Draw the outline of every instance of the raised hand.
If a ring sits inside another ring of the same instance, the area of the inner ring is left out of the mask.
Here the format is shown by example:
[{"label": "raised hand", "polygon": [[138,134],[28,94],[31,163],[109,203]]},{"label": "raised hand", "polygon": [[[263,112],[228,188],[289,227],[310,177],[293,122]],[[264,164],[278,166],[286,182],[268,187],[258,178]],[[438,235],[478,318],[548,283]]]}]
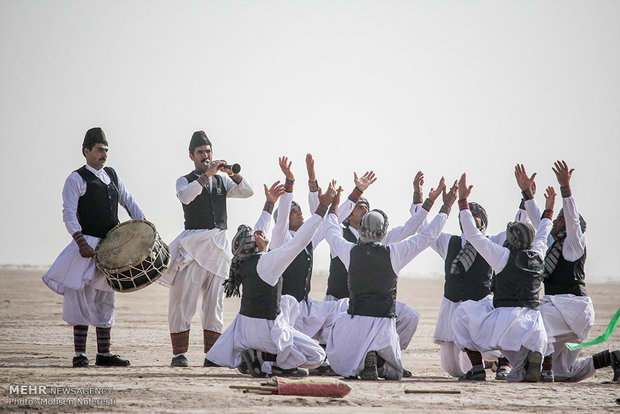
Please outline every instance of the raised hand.
[{"label": "raised hand", "polygon": [[341,194],[343,190],[342,186],[339,186],[336,190],[336,194],[331,204],[332,208],[336,211],[340,203]]},{"label": "raised hand", "polygon": [[337,185],[336,180],[332,180],[329,184],[327,191],[323,194],[323,193],[320,187],[319,188],[319,194],[318,196],[319,200],[319,204],[325,207],[329,207],[333,200],[336,195],[336,187]]},{"label": "raised hand", "polygon": [[290,162],[286,156],[283,156],[279,157],[279,163],[280,167],[286,178],[290,180],[295,180],[294,175],[291,169],[292,162]]},{"label": "raised hand", "polygon": [[418,171],[415,176],[413,182],[414,192],[418,193],[422,193],[423,189],[424,179],[424,175],[422,171]]},{"label": "raised hand", "polygon": [[517,183],[519,187],[522,191],[531,190],[533,185],[534,187],[533,193],[535,191],[535,185],[534,180],[537,174],[538,173],[534,173],[529,177],[526,172],[523,164],[517,164],[515,167],[515,176]]},{"label": "raised hand", "polygon": [[439,182],[437,189],[431,188],[428,197],[433,203],[443,191],[445,188],[445,181],[444,177],[442,177]]},{"label": "raised hand", "polygon": [[555,190],[552,186],[548,186],[544,195],[545,197],[545,209],[549,210],[553,210],[555,202],[556,194]]},{"label": "raised hand", "polygon": [[362,177],[358,177],[356,173],[354,171],[354,183],[357,188],[363,192],[364,191],[372,184],[377,180],[373,171],[369,171],[371,172],[366,172]]},{"label": "raised hand", "polygon": [[468,198],[472,190],[473,186],[474,185],[467,186],[466,177],[466,173],[463,173],[458,182],[458,196],[460,200]]},{"label": "raised hand", "polygon": [[570,187],[570,180],[574,169],[569,169],[566,162],[562,160],[563,161],[556,161],[552,169],[556,176],[557,180],[561,187]]},{"label": "raised hand", "polygon": [[445,185],[444,188],[442,197],[443,201],[443,205],[448,206],[446,207],[451,207],[455,201],[457,197],[458,185],[456,179],[453,185],[447,193]]},{"label": "raised hand", "polygon": [[284,184],[280,184],[280,181],[275,181],[269,189],[264,183],[264,188],[266,200],[267,201],[275,205],[275,204],[278,199],[284,192]]},{"label": "raised hand", "polygon": [[314,166],[314,160],[312,154],[308,153],[305,158],[308,175],[308,181],[316,181],[316,176]]}]

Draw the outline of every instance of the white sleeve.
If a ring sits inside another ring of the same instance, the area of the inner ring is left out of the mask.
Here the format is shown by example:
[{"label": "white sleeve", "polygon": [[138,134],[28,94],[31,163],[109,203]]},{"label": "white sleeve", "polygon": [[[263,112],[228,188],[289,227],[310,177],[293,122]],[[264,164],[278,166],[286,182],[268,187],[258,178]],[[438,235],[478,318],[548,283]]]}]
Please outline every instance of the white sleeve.
[{"label": "white sleeve", "polygon": [[62,192],[63,206],[62,212],[63,220],[67,230],[71,235],[82,230],[77,217],[77,210],[79,199],[86,191],[86,183],[77,172],[72,172],[67,178],[64,184]]},{"label": "white sleeve", "polygon": [[553,225],[552,221],[547,218],[543,218],[540,222],[536,231],[535,237],[532,249],[535,251],[544,259],[548,245],[548,237]]},{"label": "white sleeve", "polygon": [[239,184],[235,183],[227,174],[223,173],[218,173],[223,179],[224,184],[227,192],[227,197],[232,198],[247,198],[251,197],[254,193],[253,187],[249,181],[243,176]]},{"label": "white sleeve", "polygon": [[119,197],[119,204],[124,207],[127,212],[132,219],[144,219],[145,215],[131,194],[127,191],[125,185],[117,174]]},{"label": "white sleeve", "polygon": [[423,208],[420,208],[411,216],[403,226],[392,228],[386,235],[382,243],[386,245],[399,242],[415,234],[422,226],[427,219],[428,211]]},{"label": "white sleeve", "polygon": [[526,200],[524,204],[526,209],[527,215],[532,225],[537,228],[541,220],[542,213],[537,203],[534,198],[530,199],[531,200]]},{"label": "white sleeve", "polygon": [[265,237],[268,237],[269,232],[271,228],[271,224],[272,214],[267,211],[263,209],[255,225],[254,226],[254,230],[260,230],[264,233]]},{"label": "white sleeve", "polygon": [[438,213],[435,217],[420,233],[400,242],[389,245],[392,268],[397,275],[405,266],[434,241],[438,238],[447,220],[448,216],[444,213]]},{"label": "white sleeve", "polygon": [[566,238],[563,244],[562,253],[563,257],[569,262],[573,262],[579,259],[585,252],[586,241],[585,236],[581,230],[579,216],[574,197],[570,196],[563,199],[563,209],[566,228]]},{"label": "white sleeve", "polygon": [[292,237],[289,231],[289,219],[293,194],[292,192],[286,192],[280,196],[278,204],[278,210],[277,219],[272,234],[272,238],[270,246],[273,250],[283,245],[292,238]]},{"label": "white sleeve", "polygon": [[317,208],[319,204],[319,200],[318,196],[319,192],[317,191],[313,191],[309,190],[308,196],[308,200],[310,211],[312,212],[316,211]]},{"label": "white sleeve", "polygon": [[186,205],[193,201],[202,191],[203,187],[198,180],[194,180],[190,184],[184,176],[177,179],[176,184],[176,193],[177,197],[182,203]]},{"label": "white sleeve", "polygon": [[[503,246],[504,243],[506,239],[506,232],[504,231],[494,235],[488,236],[488,239],[494,243],[498,245]],[[529,222],[529,219],[528,221],[525,222]]]},{"label": "white sleeve", "polygon": [[346,200],[339,205],[338,212],[338,218],[339,224],[343,222],[351,213],[355,207],[356,203],[355,203],[351,200],[348,197]]},{"label": "white sleeve", "polygon": [[290,240],[283,245],[264,254],[259,258],[257,266],[257,271],[260,277],[271,286],[275,286],[279,279],[283,273],[302,250],[305,248],[312,238],[315,232],[322,222],[322,217],[314,213],[313,216],[304,223]]},{"label": "white sleeve", "polygon": [[436,240],[432,242],[430,246],[434,251],[438,253],[440,257],[444,260],[446,259],[448,249],[450,240],[453,235],[442,232]]},{"label": "white sleeve", "polygon": [[347,269],[349,268],[350,260],[350,251],[356,245],[343,238],[342,231],[338,222],[338,217],[333,214],[328,214],[328,216],[324,221],[323,227],[324,225],[325,238],[330,246],[331,256],[334,257],[339,257]]},{"label": "white sleeve", "polygon": [[469,209],[460,210],[460,217],[463,233],[468,241],[473,245],[476,250],[487,262],[496,273],[499,273],[505,267],[508,262],[510,254],[510,250],[495,243],[485,236],[476,228],[475,221]]}]

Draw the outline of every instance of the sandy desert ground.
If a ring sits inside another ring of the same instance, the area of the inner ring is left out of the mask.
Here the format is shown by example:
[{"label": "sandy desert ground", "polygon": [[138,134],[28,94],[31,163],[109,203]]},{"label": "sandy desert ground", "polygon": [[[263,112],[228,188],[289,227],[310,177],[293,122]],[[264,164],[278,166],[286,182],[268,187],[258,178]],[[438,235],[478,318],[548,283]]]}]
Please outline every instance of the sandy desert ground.
[{"label": "sandy desert ground", "polygon": [[[440,412],[457,410],[463,412],[620,412],[620,406],[615,401],[620,395],[620,384],[610,382],[612,376],[610,368],[600,370],[596,376],[580,383],[514,384],[498,381],[489,372],[486,383],[459,383],[440,369],[438,346],[431,341],[442,292],[442,281],[401,279],[399,283],[399,298],[421,312],[421,322],[410,346],[403,354],[405,367],[413,372],[413,377],[398,382],[384,381],[373,382],[347,381],[353,390],[345,399],[248,394],[229,389],[229,385],[261,382],[227,368],[203,368],[202,335],[198,314],[194,318],[188,356],[190,368],[170,368],[171,349],[167,323],[167,288],[155,284],[137,292],[117,295],[117,322],[112,331],[112,351],[131,360],[131,368],[95,368],[96,339],[94,329],[89,330],[87,353],[91,361],[91,367],[75,369],[70,366],[73,353],[71,328],[62,321],[62,299],[41,283],[42,272],[1,270],[0,277],[0,411],[23,412],[121,412],[134,413],[157,412],[219,412],[234,413],[257,412],[358,412]],[[591,338],[601,335],[620,303],[620,284],[590,284],[587,289],[594,302],[597,320]],[[23,386],[44,386],[46,391],[56,387],[73,387],[81,393],[96,388],[106,394],[83,395],[17,394],[14,390]],[[605,343],[586,348],[582,354],[589,355],[608,348],[620,349],[620,332]],[[314,277],[311,297],[321,299],[325,288],[325,277]],[[225,317],[227,326],[238,310],[238,300],[226,299]],[[407,394],[404,390],[426,390],[428,394]],[[460,394],[441,394],[436,391],[460,391]]]}]

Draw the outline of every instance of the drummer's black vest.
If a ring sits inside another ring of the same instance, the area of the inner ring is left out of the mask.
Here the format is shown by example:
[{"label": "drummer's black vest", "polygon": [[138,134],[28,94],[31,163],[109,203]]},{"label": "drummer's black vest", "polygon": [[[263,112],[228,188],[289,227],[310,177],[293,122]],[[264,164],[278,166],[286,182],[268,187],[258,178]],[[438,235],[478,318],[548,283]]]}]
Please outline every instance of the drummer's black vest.
[{"label": "drummer's black vest", "polygon": [[118,203],[119,199],[118,184],[118,178],[116,173],[111,167],[104,167],[104,170],[111,179],[110,184],[106,185],[96,176],[84,166],[75,171],[83,178],[87,185],[85,194],[79,198],[77,212],[77,217],[82,229],[82,234],[102,238],[114,227],[119,223],[118,216]]},{"label": "drummer's black vest", "polygon": [[584,267],[586,258],[586,253],[584,250],[584,254],[577,260],[572,262],[565,260],[561,254],[557,265],[553,273],[544,279],[545,295],[568,294],[572,294],[576,296],[586,296],[585,275]]},{"label": "drummer's black vest", "polygon": [[[348,272],[342,261],[337,257],[331,258],[331,260],[327,285],[327,290],[326,294],[330,295],[338,299],[349,297],[348,278]],[[343,236],[348,242],[357,243],[357,239],[348,226],[343,228]]]},{"label": "drummer's black vest", "polygon": [[241,305],[239,313],[248,317],[275,320],[280,311],[280,300],[282,289],[282,277],[275,286],[271,286],[259,277],[256,269],[258,260],[261,255],[255,255],[242,263],[239,270],[242,277],[242,290]]},{"label": "drummer's black vest", "polygon": [[450,238],[445,263],[445,273],[444,296],[452,302],[471,300],[477,301],[490,294],[492,271],[491,267],[481,255],[477,254],[475,259],[468,271],[459,275],[454,275],[450,273],[452,263],[462,248],[462,241],[461,237],[455,235]]},{"label": "drummer's black vest", "polygon": [[389,246],[368,243],[355,246],[350,250],[349,283],[349,301],[348,314],[377,317],[395,317],[395,307],[397,291],[397,276],[392,267]]},{"label": "drummer's black vest", "polygon": [[283,282],[282,287],[282,294],[287,294],[296,298],[298,302],[307,299],[311,286],[311,279],[313,264],[313,247],[311,241],[305,249],[301,251],[283,273],[282,278]]},{"label": "drummer's black vest", "polygon": [[[182,204],[185,218],[185,229],[211,229],[216,228],[226,230],[227,226],[226,198],[227,192],[222,177],[216,174],[210,182],[214,185],[210,190],[204,187],[201,193],[188,204]],[[193,172],[185,176],[189,184],[200,177]]]},{"label": "drummer's black vest", "polygon": [[542,271],[544,267],[542,258],[535,252],[531,250],[520,250],[518,251],[511,251],[508,262],[502,271],[495,276],[494,285],[494,294],[493,305],[496,307],[523,307],[536,310],[539,310],[539,294],[541,287]]}]

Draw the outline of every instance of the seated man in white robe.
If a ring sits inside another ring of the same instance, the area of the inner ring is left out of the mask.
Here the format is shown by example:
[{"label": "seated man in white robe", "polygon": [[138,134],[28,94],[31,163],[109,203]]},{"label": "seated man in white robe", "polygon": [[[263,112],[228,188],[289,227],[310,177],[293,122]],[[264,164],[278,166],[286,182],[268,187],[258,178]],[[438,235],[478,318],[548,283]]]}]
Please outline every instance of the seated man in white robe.
[{"label": "seated man in white robe", "polygon": [[[333,181],[326,193],[319,196],[319,206],[314,214],[298,230],[292,239],[280,247],[267,252],[268,241],[260,230],[255,232],[248,226],[240,226],[233,240],[233,260],[225,289],[227,297],[241,294],[241,305],[240,312],[208,353],[206,358],[215,364],[234,368],[240,366],[243,359],[252,376],[261,376],[263,372],[280,375],[301,375],[306,372],[297,368],[313,368],[320,365],[325,358],[325,352],[314,340],[293,327],[297,303],[293,297],[281,294],[283,272],[313,237],[336,193]],[[249,350],[255,350],[263,354],[262,371],[249,356]],[[239,289],[243,285],[242,294]]]},{"label": "seated man in white robe", "polygon": [[341,313],[335,319],[327,345],[327,354],[333,370],[340,375],[347,377],[355,377],[359,375],[363,380],[376,380],[380,377],[392,380],[401,380],[403,373],[401,349],[395,323],[395,309],[398,272],[437,238],[447,219],[450,209],[456,198],[456,183],[447,194],[443,178],[436,190],[431,190],[429,197],[424,204],[423,209],[428,212],[439,195],[443,192],[443,205],[439,213],[422,232],[403,241],[386,246],[380,243],[387,231],[388,223],[387,216],[380,210],[372,210],[363,217],[360,226],[360,237],[358,245],[344,239],[338,227],[338,217],[334,214],[329,214],[326,224],[326,238],[332,250],[342,261],[348,271],[350,296],[347,313]]},{"label": "seated man in white robe", "polygon": [[537,231],[530,223],[518,222],[507,223],[505,247],[497,245],[483,235],[477,227],[467,202],[472,186],[467,186],[465,173],[459,181],[459,198],[460,218],[464,235],[495,273],[492,290],[494,295],[492,304],[484,301],[465,301],[455,310],[452,326],[458,347],[466,351],[473,367],[458,380],[484,381],[486,376],[482,362],[481,352],[499,350],[510,361],[512,369],[505,380],[515,382],[521,381],[535,382],[540,381],[542,357],[547,345],[547,336],[539,309],[539,294],[542,276],[542,258],[547,245],[546,239],[551,228],[551,218],[555,195],[553,188],[549,187],[546,193],[546,209]]},{"label": "seated man in white robe", "polygon": [[[549,345],[543,363],[541,378],[542,382],[567,381],[574,382],[586,379],[594,375],[597,369],[611,366],[614,373],[613,381],[620,379],[620,351],[605,350],[589,357],[580,357],[581,349],[570,350],[564,345],[568,342],[580,343],[585,341],[594,323],[595,314],[591,299],[587,296],[585,279],[586,243],[585,233],[586,223],[579,213],[570,186],[570,180],[573,172],[564,161],[556,161],[553,170],[560,185],[563,206],[554,222],[548,242],[550,246],[545,257],[543,277],[545,293],[541,300],[541,313],[549,338]],[[515,167],[515,175],[524,197],[526,210],[533,224],[540,222],[540,210],[529,188],[536,174],[529,177],[522,164]]]}]

